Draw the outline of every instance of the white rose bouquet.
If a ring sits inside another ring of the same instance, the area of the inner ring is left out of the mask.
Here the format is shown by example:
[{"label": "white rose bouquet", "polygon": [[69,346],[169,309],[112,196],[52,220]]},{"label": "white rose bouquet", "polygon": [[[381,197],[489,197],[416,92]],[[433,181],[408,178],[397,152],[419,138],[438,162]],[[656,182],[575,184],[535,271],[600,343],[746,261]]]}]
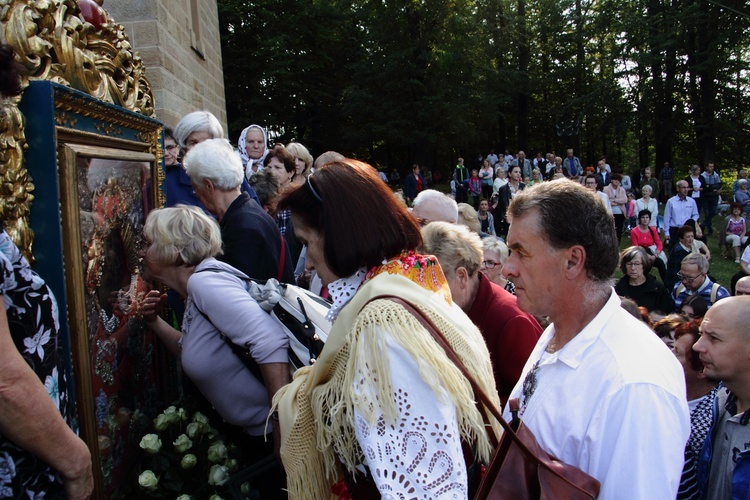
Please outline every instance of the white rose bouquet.
[{"label": "white rose bouquet", "polygon": [[222,436],[211,425],[207,416],[199,412],[192,412],[178,404],[167,408],[153,419],[153,429],[140,438],[140,447],[143,451],[136,472],[135,496],[139,498],[176,498],[180,500],[207,498],[221,499],[230,497],[226,483],[242,464],[238,448]]}]

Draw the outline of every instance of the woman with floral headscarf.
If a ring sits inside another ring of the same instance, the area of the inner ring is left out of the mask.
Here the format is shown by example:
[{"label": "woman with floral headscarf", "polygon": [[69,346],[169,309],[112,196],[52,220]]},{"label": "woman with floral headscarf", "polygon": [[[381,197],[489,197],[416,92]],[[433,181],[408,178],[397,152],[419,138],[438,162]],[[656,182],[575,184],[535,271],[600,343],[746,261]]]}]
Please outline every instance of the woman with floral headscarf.
[{"label": "woman with floral headscarf", "polygon": [[238,147],[243,166],[245,166],[247,179],[254,173],[264,168],[264,160],[268,152],[268,139],[266,130],[259,125],[253,124],[244,129],[239,138]]}]

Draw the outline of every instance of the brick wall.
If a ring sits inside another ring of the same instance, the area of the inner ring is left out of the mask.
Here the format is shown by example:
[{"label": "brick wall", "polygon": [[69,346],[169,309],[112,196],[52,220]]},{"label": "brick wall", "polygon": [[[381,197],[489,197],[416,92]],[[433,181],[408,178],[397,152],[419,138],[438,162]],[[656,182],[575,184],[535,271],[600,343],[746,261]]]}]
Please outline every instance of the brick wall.
[{"label": "brick wall", "polygon": [[[223,78],[217,4],[216,0],[105,0],[103,6],[116,21],[124,26],[134,49],[143,59],[154,95],[157,118],[173,128],[181,117],[192,111],[205,109],[216,115],[226,129],[226,107]],[[194,38],[192,7],[197,8],[199,41]],[[203,58],[193,49],[193,44],[199,49]]]}]

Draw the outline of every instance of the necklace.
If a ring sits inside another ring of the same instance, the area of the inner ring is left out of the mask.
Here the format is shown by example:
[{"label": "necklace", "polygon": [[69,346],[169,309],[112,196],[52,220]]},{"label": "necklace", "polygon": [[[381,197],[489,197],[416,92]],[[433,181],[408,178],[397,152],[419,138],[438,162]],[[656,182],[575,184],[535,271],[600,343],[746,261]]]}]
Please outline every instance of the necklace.
[{"label": "necklace", "polygon": [[107,334],[110,335],[114,332],[119,325],[119,320],[113,311],[111,318],[106,312],[103,308],[99,308],[102,324]]},{"label": "necklace", "polygon": [[138,278],[137,273],[131,275],[130,287],[126,293],[119,289],[117,297],[119,308],[125,315],[129,315],[134,304],[136,303]]},{"label": "necklace", "polygon": [[537,373],[541,359],[539,359],[532,367],[524,379],[522,386],[522,393],[523,401],[519,412],[519,416],[522,416],[528,403],[528,401],[535,391],[538,383]]}]

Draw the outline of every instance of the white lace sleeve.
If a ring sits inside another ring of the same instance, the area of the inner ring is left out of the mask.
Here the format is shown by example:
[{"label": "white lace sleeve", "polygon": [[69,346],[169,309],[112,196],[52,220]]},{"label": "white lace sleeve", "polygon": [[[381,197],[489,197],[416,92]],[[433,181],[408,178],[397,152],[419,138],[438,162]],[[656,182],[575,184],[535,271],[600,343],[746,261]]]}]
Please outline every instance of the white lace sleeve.
[{"label": "white lace sleeve", "polygon": [[[355,405],[354,412],[357,438],[365,457],[365,461],[383,499],[466,499],[468,494],[467,476],[454,404],[446,397],[439,398],[421,378],[416,364],[408,353],[389,335],[385,333],[392,382],[394,394],[377,396],[394,398],[399,416],[395,425],[386,425],[381,411],[376,408],[377,421],[371,427]],[[372,374],[362,372],[363,383],[354,385],[355,392],[373,390],[367,382],[373,380]]]}]

